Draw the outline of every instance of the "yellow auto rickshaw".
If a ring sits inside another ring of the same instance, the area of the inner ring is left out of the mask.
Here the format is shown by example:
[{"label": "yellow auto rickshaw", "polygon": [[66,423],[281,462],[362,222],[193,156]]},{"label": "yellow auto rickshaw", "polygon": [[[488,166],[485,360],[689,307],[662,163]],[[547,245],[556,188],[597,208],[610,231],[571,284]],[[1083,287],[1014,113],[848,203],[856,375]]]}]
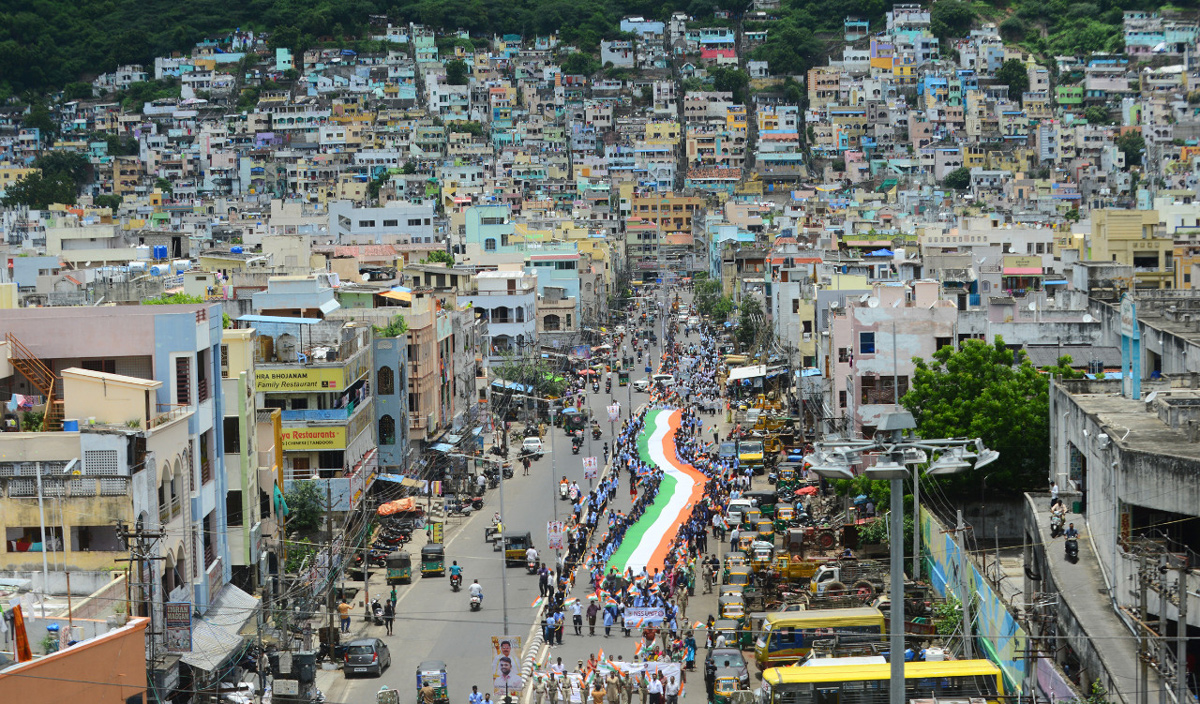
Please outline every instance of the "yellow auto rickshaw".
[{"label": "yellow auto rickshaw", "polygon": [[776,534],[782,534],[790,526],[796,515],[794,505],[790,504],[777,504],[776,510],[774,526]]},{"label": "yellow auto rickshaw", "polygon": [[771,569],[773,563],[774,553],[774,549],[772,545],[759,544],[754,546],[750,559],[750,565],[753,572],[762,572]]},{"label": "yellow auto rickshaw", "polygon": [[742,528],[745,530],[755,530],[758,523],[762,518],[762,512],[757,508],[752,508],[742,513]]},{"label": "yellow auto rickshaw", "polygon": [[764,518],[759,520],[756,527],[757,539],[762,542],[774,543],[775,526],[773,521]]},{"label": "yellow auto rickshaw", "polygon": [[731,619],[739,624],[746,614],[743,596],[739,594],[731,594],[719,597],[719,617],[723,619]]},{"label": "yellow auto rickshaw", "polygon": [[745,553],[741,552],[731,552],[725,554],[723,564],[722,581],[725,581],[732,572],[741,569],[745,569],[748,565],[748,561]]},{"label": "yellow auto rickshaw", "polygon": [[747,556],[751,551],[753,542],[757,539],[756,533],[746,532],[738,535],[737,549]]},{"label": "yellow auto rickshaw", "polygon": [[438,543],[431,543],[421,547],[421,569],[422,577],[431,576],[444,576],[445,572],[444,557],[444,549],[442,544]]},{"label": "yellow auto rickshaw", "polygon": [[732,585],[733,586],[745,586],[751,583],[750,570],[746,567],[740,567],[735,570],[731,570],[722,581],[722,586]]}]

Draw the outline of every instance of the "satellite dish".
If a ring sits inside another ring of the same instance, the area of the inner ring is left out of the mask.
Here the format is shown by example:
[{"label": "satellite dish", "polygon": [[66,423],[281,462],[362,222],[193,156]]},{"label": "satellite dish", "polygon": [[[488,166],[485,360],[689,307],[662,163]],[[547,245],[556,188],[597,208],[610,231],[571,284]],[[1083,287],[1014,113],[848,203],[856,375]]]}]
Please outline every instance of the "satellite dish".
[{"label": "satellite dish", "polygon": [[1090,323],[1094,322],[1094,317],[1089,314],[1084,314],[1082,318],[1082,322],[1086,323]]},{"label": "satellite dish", "polygon": [[880,300],[876,297],[869,297],[866,303],[869,308],[877,308],[880,304]]},{"label": "satellite dish", "polygon": [[833,300],[828,303],[830,309],[835,310],[836,310],[840,307],[840,303],[836,300]]},{"label": "satellite dish", "polygon": [[868,294],[863,294],[859,299],[860,304],[861,303],[866,303],[870,297],[870,295]]},{"label": "satellite dish", "polygon": [[1158,391],[1152,391],[1145,399],[1145,403],[1148,404],[1152,403],[1156,399],[1158,395]]},{"label": "satellite dish", "polygon": [[1028,305],[1028,310],[1032,311],[1036,311],[1037,310],[1037,306],[1035,301],[1031,301]]}]

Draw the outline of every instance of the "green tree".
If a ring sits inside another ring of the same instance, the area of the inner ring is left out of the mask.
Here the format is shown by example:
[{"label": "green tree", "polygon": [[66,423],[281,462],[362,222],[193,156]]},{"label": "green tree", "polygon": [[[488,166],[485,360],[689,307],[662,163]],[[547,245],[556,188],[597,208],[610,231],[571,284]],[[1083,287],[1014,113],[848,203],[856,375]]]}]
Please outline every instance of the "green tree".
[{"label": "green tree", "polygon": [[466,63],[459,59],[453,59],[445,64],[447,84],[452,85],[467,85],[468,81],[468,67]]},{"label": "green tree", "polygon": [[576,52],[570,54],[560,63],[563,73],[570,74],[591,75],[598,71],[600,67],[599,61],[590,55]]},{"label": "green tree", "polygon": [[519,357],[509,352],[503,359],[499,365],[492,368],[497,378],[531,387],[535,397],[560,397],[566,392],[566,381],[548,361],[539,357]]},{"label": "green tree", "polygon": [[1119,135],[1114,141],[1115,145],[1124,155],[1126,168],[1140,166],[1143,161],[1143,154],[1145,147],[1145,141],[1139,130],[1129,130]]},{"label": "green tree", "polygon": [[996,73],[996,79],[1001,83],[1009,86],[1009,95],[1010,99],[1019,101],[1023,93],[1027,91],[1029,87],[1028,73],[1025,64],[1018,59],[1009,59],[1003,63],[1001,67]]},{"label": "green tree", "polygon": [[100,195],[93,198],[93,202],[96,207],[105,208],[111,208],[115,213],[123,201],[123,197],[119,195]]},{"label": "green tree", "polygon": [[42,170],[43,174],[50,178],[65,177],[73,183],[76,188],[80,188],[91,180],[92,167],[87,157],[79,152],[54,151],[37,158],[33,163],[34,167]]},{"label": "green tree", "polygon": [[930,31],[939,38],[960,37],[967,34],[975,17],[975,13],[970,4],[959,0],[942,0],[933,4],[930,13]]},{"label": "green tree", "polygon": [[64,174],[49,176],[36,172],[22,178],[6,189],[5,195],[1,202],[6,206],[24,205],[32,209],[45,209],[54,203],[71,204],[76,202],[77,190],[70,178]]},{"label": "green tree", "polygon": [[1108,112],[1103,106],[1088,106],[1084,112],[1084,116],[1089,124],[1100,125],[1110,124],[1111,120]]},{"label": "green tree", "polygon": [[715,66],[709,70],[709,74],[714,80],[714,90],[720,92],[728,92],[732,94],[733,103],[745,104],[748,98],[749,74],[735,67]]},{"label": "green tree", "polygon": [[449,252],[442,250],[434,250],[428,255],[427,260],[432,263],[444,263],[449,266],[453,267],[455,263],[454,257]]},{"label": "green tree", "polygon": [[164,305],[187,304],[202,304],[206,301],[201,297],[182,293],[177,293],[142,300],[140,304],[147,305]]},{"label": "green tree", "polygon": [[763,322],[761,307],[756,299],[745,299],[742,303],[736,333],[736,338],[739,344],[739,349],[744,352],[752,352],[757,346],[758,338]]},{"label": "green tree", "polygon": [[327,501],[315,482],[309,481],[297,481],[291,490],[285,494],[285,499],[288,509],[286,523],[288,530],[309,531],[316,529],[321,523],[321,518],[327,509]]},{"label": "green tree", "polygon": [[173,186],[170,180],[163,177],[158,177],[155,181],[155,187],[164,193],[169,195],[173,193]]},{"label": "green tree", "polygon": [[965,167],[960,167],[947,174],[943,180],[943,186],[949,188],[961,191],[970,187],[970,171]]},{"label": "green tree", "polygon": [[[908,392],[901,399],[902,405],[912,413],[917,424],[916,434],[923,438],[979,437],[987,447],[1000,452],[1000,457],[988,470],[988,487],[1010,491],[1023,491],[1044,484],[1049,454],[1049,373],[1071,378],[1080,376],[1070,365],[1070,357],[1059,358],[1057,366],[1036,370],[1023,351],[1010,350],[998,336],[991,345],[979,340],[966,340],[958,350],[948,345],[935,352],[930,360],[914,358],[915,369]],[[978,484],[980,478],[969,472],[943,479],[947,489],[961,494]]]},{"label": "green tree", "polygon": [[37,103],[29,107],[29,113],[22,118],[22,125],[27,128],[35,128],[40,130],[44,139],[51,139],[58,134],[58,126],[53,117],[48,107],[43,103]]}]

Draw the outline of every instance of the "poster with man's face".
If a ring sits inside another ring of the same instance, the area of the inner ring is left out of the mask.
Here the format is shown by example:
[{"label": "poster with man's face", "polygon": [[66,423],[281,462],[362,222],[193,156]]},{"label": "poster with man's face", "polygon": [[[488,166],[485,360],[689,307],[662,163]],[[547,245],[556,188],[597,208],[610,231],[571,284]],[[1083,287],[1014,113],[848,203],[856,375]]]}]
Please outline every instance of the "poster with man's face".
[{"label": "poster with man's face", "polygon": [[524,682],[520,674],[521,660],[521,636],[492,636],[492,646],[494,655],[493,666],[493,693],[497,698],[507,695],[519,695],[523,687]]}]

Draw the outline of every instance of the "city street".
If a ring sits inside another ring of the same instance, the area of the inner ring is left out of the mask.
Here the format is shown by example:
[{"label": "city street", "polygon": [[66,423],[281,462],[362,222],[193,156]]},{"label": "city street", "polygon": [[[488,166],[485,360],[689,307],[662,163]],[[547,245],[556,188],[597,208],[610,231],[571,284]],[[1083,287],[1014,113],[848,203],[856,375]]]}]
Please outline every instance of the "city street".
[{"label": "city street", "polygon": [[[483,692],[491,692],[491,636],[504,634],[501,577],[507,578],[508,634],[520,636],[526,644],[538,611],[531,606],[538,597],[537,577],[528,574],[524,567],[503,568],[501,557],[484,538],[484,531],[500,507],[499,489],[487,492],[484,508],[469,519],[451,518],[446,522],[446,566],[455,560],[464,568],[463,590],[453,594],[447,577],[415,578],[413,584],[398,587],[397,617],[393,636],[385,636],[383,626],[363,625],[361,608],[354,606],[353,637],[381,637],[389,646],[394,663],[380,678],[346,680],[340,670],[320,672],[317,683],[330,702],[369,702],[382,685],[401,690],[403,702],[415,697],[415,670],[423,660],[442,660],[447,664],[450,702],[464,704],[473,684]],[[568,503],[558,499],[558,481],[564,476],[586,488],[582,465],[583,458],[591,453],[603,463],[602,444],[611,440],[606,408],[614,399],[621,402],[623,417],[627,417],[629,398],[635,406],[645,403],[647,396],[618,386],[614,372],[613,396],[604,393],[587,395],[587,404],[605,434],[599,441],[591,440],[590,432],[579,456],[571,453],[569,437],[559,428],[547,429],[546,455],[532,464],[529,476],[522,476],[521,464],[514,462],[515,477],[504,481],[504,521],[506,533],[530,532],[543,561],[552,561],[546,550],[546,522],[567,515]],[[477,578],[484,590],[484,607],[478,612],[469,612],[467,586]],[[373,572],[370,594],[387,596],[381,569]],[[407,548],[414,556],[414,573],[418,572],[417,557],[425,536],[419,533]],[[644,365],[631,375],[631,379],[645,378]],[[628,498],[619,491],[621,510],[628,509]]]}]

